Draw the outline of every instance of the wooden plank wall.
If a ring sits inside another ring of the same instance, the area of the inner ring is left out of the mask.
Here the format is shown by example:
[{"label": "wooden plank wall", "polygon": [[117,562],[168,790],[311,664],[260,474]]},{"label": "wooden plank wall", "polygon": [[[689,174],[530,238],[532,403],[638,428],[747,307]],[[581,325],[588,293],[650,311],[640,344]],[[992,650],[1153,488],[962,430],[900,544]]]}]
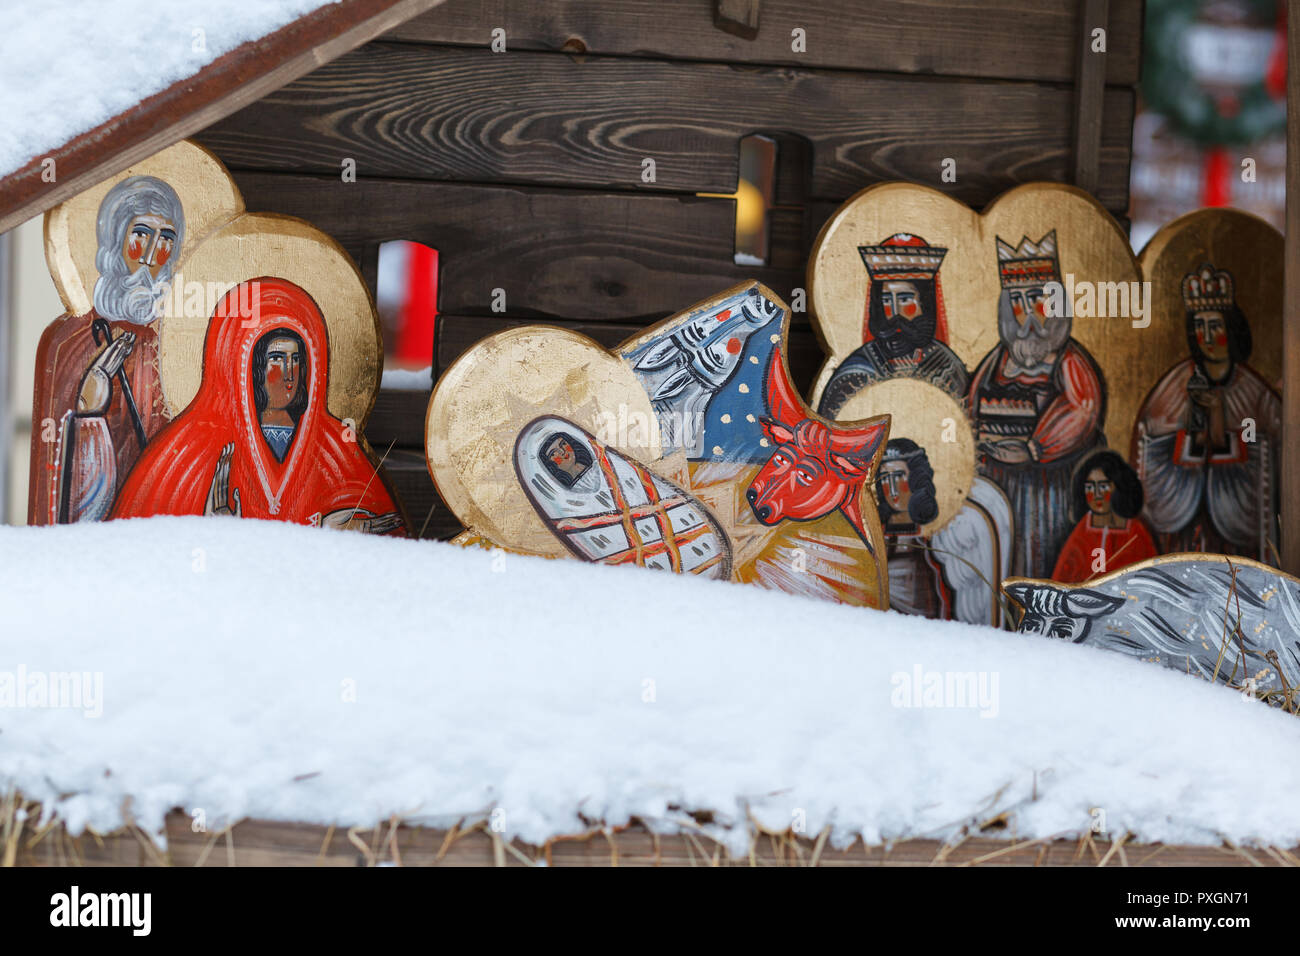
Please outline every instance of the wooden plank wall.
[{"label": "wooden plank wall", "polygon": [[[1076,152],[1081,44],[1092,0],[826,0],[760,0],[758,35],[751,40],[715,25],[716,0],[450,0],[219,122],[198,137],[233,170],[250,208],[301,216],[340,239],[373,284],[380,243],[405,238],[439,249],[441,264],[434,375],[477,340],[506,326],[541,321],[573,327],[608,345],[739,280],[759,278],[784,297],[803,286],[807,250],[821,224],[846,197],[875,182],[899,179],[931,185],[979,208],[1007,188],[1032,180],[1073,181],[1081,164],[1095,180],[1095,194],[1116,216],[1125,216],[1140,43],[1141,0],[1109,0],[1105,67],[1089,64],[1087,157]],[[387,465],[418,529],[428,517],[425,536],[449,537],[460,526],[437,500],[422,461],[424,393],[382,394],[367,434],[380,451],[393,444]],[[754,133],[770,134],[780,143],[768,265],[756,268],[734,265],[734,202],[700,193],[733,193],[737,187],[740,139]],[[805,390],[822,357],[806,315],[797,315],[791,335],[791,365]],[[940,181],[945,159],[956,160],[956,181]],[[505,289],[506,311],[493,312],[495,289]],[[356,182],[343,182],[344,161],[355,161]],[[504,31],[504,53],[491,49],[496,30]],[[654,160],[654,182],[642,178],[647,160]]]}]

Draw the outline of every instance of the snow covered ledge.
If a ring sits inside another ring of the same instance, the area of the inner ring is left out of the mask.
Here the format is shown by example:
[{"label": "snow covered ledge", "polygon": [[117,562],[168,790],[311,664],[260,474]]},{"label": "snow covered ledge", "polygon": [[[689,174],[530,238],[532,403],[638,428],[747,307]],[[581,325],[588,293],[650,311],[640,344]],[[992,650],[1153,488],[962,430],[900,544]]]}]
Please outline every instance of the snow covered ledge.
[{"label": "snow covered ledge", "polygon": [[[1167,843],[1295,845],[1300,839],[1300,764],[1280,758],[1300,743],[1300,721],[1224,689],[1106,652],[966,626],[834,606],[745,587],[655,574],[249,521],[166,518],[49,529],[0,528],[0,792],[16,790],[77,831],[112,831],[130,818],[161,839],[168,810],[201,813],[210,832],[243,818],[368,827],[393,818],[440,827],[494,817],[505,836],[532,843],[638,818],[664,833],[687,821],[686,811],[712,811],[708,832],[742,855],[754,825],[815,835],[830,825],[832,846],[920,837],[946,838],[1008,810],[1008,835],[1021,839],[1084,833],[1103,812],[1107,832]],[[38,691],[54,674],[85,673],[82,698],[54,708]],[[934,674],[941,683],[972,674],[973,700],[934,694]]]}]

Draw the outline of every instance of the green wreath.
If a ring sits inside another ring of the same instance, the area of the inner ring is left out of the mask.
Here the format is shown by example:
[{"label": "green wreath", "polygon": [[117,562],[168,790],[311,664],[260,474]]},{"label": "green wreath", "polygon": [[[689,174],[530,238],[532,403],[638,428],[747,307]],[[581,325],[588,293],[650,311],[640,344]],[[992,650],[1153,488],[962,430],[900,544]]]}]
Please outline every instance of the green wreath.
[{"label": "green wreath", "polygon": [[[1147,0],[1141,91],[1148,108],[1166,117],[1180,134],[1202,145],[1244,145],[1284,131],[1286,122],[1286,104],[1269,93],[1264,79],[1242,90],[1237,100],[1238,108],[1231,117],[1223,115],[1213,96],[1197,83],[1185,58],[1183,39],[1185,31],[1194,24],[1202,4],[1196,0]],[[1277,11],[1276,0],[1242,0],[1245,5],[1255,10],[1262,21],[1273,22]]]}]

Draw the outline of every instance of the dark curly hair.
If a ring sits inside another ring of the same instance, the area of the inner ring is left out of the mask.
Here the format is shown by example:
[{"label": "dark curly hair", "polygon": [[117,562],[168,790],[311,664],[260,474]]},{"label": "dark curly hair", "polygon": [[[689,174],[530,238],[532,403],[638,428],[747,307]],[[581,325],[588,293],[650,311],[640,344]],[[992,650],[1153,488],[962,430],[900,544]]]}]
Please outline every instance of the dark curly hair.
[{"label": "dark curly hair", "polygon": [[1087,515],[1089,510],[1084,493],[1084,485],[1090,472],[1094,469],[1101,469],[1114,486],[1111,504],[1113,512],[1126,519],[1134,518],[1141,512],[1144,502],[1144,490],[1136,472],[1116,451],[1104,450],[1090,455],[1077,467],[1073,479],[1072,496],[1076,519]]},{"label": "dark curly hair", "polygon": [[287,338],[297,343],[300,359],[300,372],[298,388],[295,397],[286,410],[296,426],[307,408],[308,398],[309,361],[304,341],[298,333],[286,328],[279,328],[266,333],[258,340],[253,349],[251,361],[255,407],[259,417],[265,410],[268,404],[268,396],[265,386],[265,377],[267,365],[267,354],[270,342],[277,338]]},{"label": "dark curly hair", "polygon": [[[937,518],[938,510],[933,469],[923,448],[910,439],[896,438],[888,441],[881,463],[896,459],[904,461],[908,468],[908,481],[911,492],[908,508],[908,515],[911,521],[918,526],[927,524]],[[882,500],[878,500],[878,508],[882,523],[886,521],[891,511]]]},{"label": "dark curly hair", "polygon": [[1197,313],[1207,311],[1219,311],[1223,315],[1230,361],[1234,366],[1248,360],[1254,347],[1250,329],[1244,314],[1235,303],[1225,308],[1210,310],[1206,309],[1186,310],[1185,317],[1185,324],[1189,353],[1203,373],[1209,376],[1204,366],[1204,357],[1197,342],[1194,321]]}]

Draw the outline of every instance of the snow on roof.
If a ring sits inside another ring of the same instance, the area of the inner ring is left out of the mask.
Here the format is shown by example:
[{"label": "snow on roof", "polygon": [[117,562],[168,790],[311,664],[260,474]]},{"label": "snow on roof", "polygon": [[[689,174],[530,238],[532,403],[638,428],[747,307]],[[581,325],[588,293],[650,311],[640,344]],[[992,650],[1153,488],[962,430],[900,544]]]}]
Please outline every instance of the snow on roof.
[{"label": "snow on roof", "polygon": [[[586,829],[585,819],[619,825],[634,816],[669,831],[688,809],[714,811],[713,833],[741,852],[748,841],[747,814],[777,831],[801,822],[811,835],[830,824],[835,842],[946,835],[1011,808],[1011,836],[1032,837],[1081,832],[1102,819],[1108,832],[1157,842],[1300,842],[1300,764],[1280,758],[1300,742],[1300,720],[1230,691],[1107,651],[962,625],[837,606],[733,584],[251,521],[161,518],[58,528],[0,528],[0,791],[14,786],[79,830],[115,828],[126,806],[141,825],[158,833],[168,809],[202,810],[209,828],[244,817],[364,826],[397,815],[432,826],[496,815],[507,835],[533,842]],[[42,706],[35,688],[73,671],[90,675],[66,708]],[[930,696],[932,676],[974,674],[972,697]]]},{"label": "snow on roof", "polygon": [[6,91],[4,107],[0,112],[0,175],[6,175],[139,104],[145,99],[186,78],[242,44],[267,35],[297,19],[337,0],[173,0],[169,3],[134,7],[104,0],[43,0],[5,22],[5,55],[0,64],[0,88]]}]

